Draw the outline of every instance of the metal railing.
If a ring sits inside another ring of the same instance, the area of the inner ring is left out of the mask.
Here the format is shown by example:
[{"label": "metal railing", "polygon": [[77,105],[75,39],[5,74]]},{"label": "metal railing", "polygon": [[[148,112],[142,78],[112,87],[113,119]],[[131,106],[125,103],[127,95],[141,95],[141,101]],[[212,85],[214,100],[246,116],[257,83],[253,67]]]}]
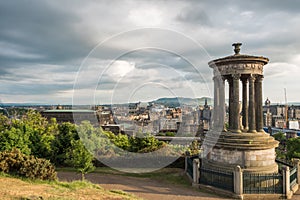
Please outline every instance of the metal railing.
[{"label": "metal railing", "polygon": [[294,167],[294,163],[292,161],[278,158],[275,159],[276,162],[286,166],[293,167]]},{"label": "metal railing", "polygon": [[187,172],[190,176],[193,180],[193,160],[197,157],[187,157]]},{"label": "metal railing", "polygon": [[275,173],[269,174],[259,174],[243,173],[243,193],[246,194],[282,194],[283,192],[283,176],[284,175]]},{"label": "metal railing", "polygon": [[221,189],[228,190],[232,192],[234,192],[234,181],[233,172],[229,171],[218,170],[214,169],[215,170],[210,169],[202,168],[200,170],[200,177],[199,182],[202,184],[213,186]]},{"label": "metal railing", "polygon": [[297,166],[296,166],[290,170],[290,188],[292,189],[297,183]]}]

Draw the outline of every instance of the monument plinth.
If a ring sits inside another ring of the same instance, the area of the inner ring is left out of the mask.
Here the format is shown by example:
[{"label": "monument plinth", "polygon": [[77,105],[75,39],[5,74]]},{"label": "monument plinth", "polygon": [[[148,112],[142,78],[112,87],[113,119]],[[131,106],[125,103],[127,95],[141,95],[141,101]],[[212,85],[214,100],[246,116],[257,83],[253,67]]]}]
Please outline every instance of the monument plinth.
[{"label": "monument plinth", "polygon": [[[262,90],[263,72],[263,67],[269,62],[269,58],[239,54],[241,43],[233,43],[235,55],[233,55],[211,61],[207,64],[213,69],[214,75],[214,107],[212,129],[207,133],[203,147],[204,153],[203,166],[211,168],[218,168],[231,169],[238,165],[245,171],[252,173],[278,173],[278,167],[275,161],[275,149],[278,145],[277,141],[263,130]],[[224,126],[225,116],[225,84],[228,83],[229,98],[228,127]],[[242,95],[240,97],[240,84],[241,86]]]}]

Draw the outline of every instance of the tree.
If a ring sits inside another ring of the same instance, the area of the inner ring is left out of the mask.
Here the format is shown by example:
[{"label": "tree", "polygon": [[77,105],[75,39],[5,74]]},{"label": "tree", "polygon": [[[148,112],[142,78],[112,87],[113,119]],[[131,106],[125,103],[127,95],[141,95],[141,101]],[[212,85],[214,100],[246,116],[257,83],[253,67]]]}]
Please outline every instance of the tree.
[{"label": "tree", "polygon": [[286,140],[286,137],[283,132],[278,132],[274,134],[273,135],[274,139],[280,142],[282,142]]},{"label": "tree", "polygon": [[31,154],[31,150],[29,146],[30,143],[29,136],[25,134],[24,133],[21,129],[19,129],[12,127],[11,129],[7,129],[3,131],[1,131],[0,136],[0,151],[9,151],[15,148],[21,149],[20,150],[21,152],[28,155]]},{"label": "tree", "polygon": [[[12,128],[16,128],[22,132],[21,135],[25,138],[29,137],[28,145],[31,151],[31,154],[37,157],[49,159],[52,154],[52,144],[55,139],[55,135],[59,134],[58,130],[58,126],[55,119],[52,119],[49,123],[46,118],[42,117],[40,113],[30,110],[19,120],[12,120]],[[22,153],[24,151],[21,149]]]},{"label": "tree", "polygon": [[158,140],[152,135],[148,133],[144,134],[139,132],[140,133],[137,133],[136,137],[130,137],[129,141],[130,143],[130,151],[135,152],[146,153],[155,151],[163,147],[164,143],[164,142]]},{"label": "tree", "polygon": [[272,135],[274,138],[274,139],[280,142],[278,147],[275,149],[276,153],[276,157],[282,159],[286,159],[286,141],[287,141],[286,137],[283,132],[278,132]]},{"label": "tree", "polygon": [[297,138],[292,138],[287,141],[287,158],[289,159],[296,158],[300,158],[300,139],[299,137]]},{"label": "tree", "polygon": [[190,145],[187,151],[188,151],[190,156],[194,156],[199,155],[200,151],[200,144],[197,140],[193,140],[193,141]]},{"label": "tree", "polygon": [[71,147],[67,153],[66,155],[67,157],[66,163],[70,165],[76,169],[77,171],[81,173],[82,182],[85,178],[85,174],[86,174],[94,170],[95,168],[92,161],[93,161],[93,155],[89,152],[86,149],[80,140],[76,140],[71,142]]},{"label": "tree", "polygon": [[57,165],[63,165],[65,164],[66,156],[67,151],[71,148],[72,144],[71,143],[76,140],[79,140],[79,137],[76,129],[76,125],[69,122],[65,122],[59,125],[58,126],[59,134],[55,136],[55,139],[52,144],[52,152],[51,161]]},{"label": "tree", "polygon": [[0,132],[5,130],[9,128],[10,127],[10,123],[8,118],[4,115],[1,113],[0,114]]}]

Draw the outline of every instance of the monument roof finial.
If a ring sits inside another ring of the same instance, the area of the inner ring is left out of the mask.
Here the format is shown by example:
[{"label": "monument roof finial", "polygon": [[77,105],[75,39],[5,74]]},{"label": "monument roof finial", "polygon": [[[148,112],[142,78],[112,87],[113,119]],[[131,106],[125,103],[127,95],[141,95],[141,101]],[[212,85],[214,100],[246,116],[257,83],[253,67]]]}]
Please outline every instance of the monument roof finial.
[{"label": "monument roof finial", "polygon": [[241,47],[242,43],[234,43],[231,45],[235,47],[234,48],[235,55],[239,55],[240,49],[240,45]]}]

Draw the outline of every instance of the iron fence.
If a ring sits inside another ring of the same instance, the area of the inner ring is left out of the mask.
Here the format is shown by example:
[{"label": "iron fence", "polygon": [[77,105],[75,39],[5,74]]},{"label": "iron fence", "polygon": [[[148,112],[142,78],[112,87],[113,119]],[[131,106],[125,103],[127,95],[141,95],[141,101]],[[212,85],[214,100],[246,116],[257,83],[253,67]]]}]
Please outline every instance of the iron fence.
[{"label": "iron fence", "polygon": [[193,160],[197,157],[187,157],[187,173],[191,176],[189,177],[193,178]]},{"label": "iron fence", "polygon": [[248,194],[282,194],[283,192],[283,176],[284,175],[275,173],[269,174],[261,174],[243,173],[243,193]]},{"label": "iron fence", "polygon": [[292,189],[297,183],[297,166],[296,166],[290,170],[290,188]]},{"label": "iron fence", "polygon": [[234,192],[234,181],[233,172],[229,171],[225,171],[216,169],[211,169],[201,168],[200,171],[200,177],[199,182],[202,184],[213,186],[219,188],[233,192]]}]

